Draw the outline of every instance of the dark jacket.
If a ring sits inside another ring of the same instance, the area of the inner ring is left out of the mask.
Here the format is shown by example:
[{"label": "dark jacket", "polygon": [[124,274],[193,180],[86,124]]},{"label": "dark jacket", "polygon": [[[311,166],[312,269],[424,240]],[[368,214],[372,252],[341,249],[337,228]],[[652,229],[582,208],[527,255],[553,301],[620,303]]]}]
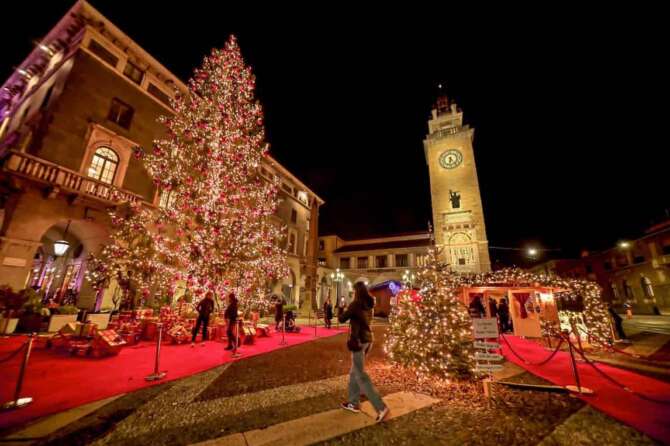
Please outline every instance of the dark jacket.
[{"label": "dark jacket", "polygon": [[370,343],[374,339],[370,327],[370,323],[372,319],[374,299],[369,296],[362,300],[355,300],[348,306],[346,310],[338,314],[338,319],[340,323],[346,323],[349,319],[351,326],[351,339],[358,339],[360,343]]},{"label": "dark jacket", "polygon": [[212,299],[204,298],[197,304],[196,309],[198,311],[199,315],[205,317],[209,317],[212,312],[213,312],[214,308],[214,302]]},{"label": "dark jacket", "polygon": [[333,318],[333,309],[332,304],[328,303],[324,303],[324,311],[325,319],[327,319],[329,320]]},{"label": "dark jacket", "polygon": [[281,321],[283,318],[283,305],[280,301],[279,303],[275,304],[275,321]]},{"label": "dark jacket", "polygon": [[228,305],[225,311],[225,312],[224,316],[226,320],[232,322],[233,324],[237,320],[238,312],[237,304],[238,303],[234,302]]}]

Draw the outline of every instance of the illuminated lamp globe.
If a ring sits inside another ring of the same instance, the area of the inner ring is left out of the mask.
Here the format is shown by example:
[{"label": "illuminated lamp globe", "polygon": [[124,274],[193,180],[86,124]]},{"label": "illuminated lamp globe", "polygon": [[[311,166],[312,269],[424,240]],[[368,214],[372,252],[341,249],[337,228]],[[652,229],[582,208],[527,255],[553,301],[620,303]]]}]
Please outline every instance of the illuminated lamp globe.
[{"label": "illuminated lamp globe", "polygon": [[54,242],[54,252],[56,256],[63,256],[67,251],[69,247],[69,242],[65,240],[58,240]]}]

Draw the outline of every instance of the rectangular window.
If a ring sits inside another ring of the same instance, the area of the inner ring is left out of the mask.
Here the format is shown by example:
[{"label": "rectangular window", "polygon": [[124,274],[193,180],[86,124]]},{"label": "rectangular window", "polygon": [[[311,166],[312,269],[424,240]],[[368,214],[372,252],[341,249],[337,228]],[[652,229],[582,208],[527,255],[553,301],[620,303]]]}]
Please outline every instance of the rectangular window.
[{"label": "rectangular window", "polygon": [[297,244],[297,238],[296,233],[292,231],[289,235],[288,242],[288,246],[287,248],[289,253],[294,254],[296,254]]},{"label": "rectangular window", "polygon": [[387,266],[387,256],[385,255],[381,255],[383,256],[376,256],[375,261],[376,267],[379,268],[386,268]]},{"label": "rectangular window", "polygon": [[113,53],[108,50],[102,45],[95,40],[91,39],[88,45],[88,49],[94,54],[104,61],[111,65],[112,67],[116,68],[119,59]]},{"label": "rectangular window", "polygon": [[130,62],[127,62],[123,72],[125,76],[137,84],[140,85],[142,81],[144,76],[144,72],[137,66]]},{"label": "rectangular window", "polygon": [[148,92],[157,99],[162,102],[166,105],[171,107],[170,101],[171,97],[159,88],[152,83],[149,83],[147,89]]},{"label": "rectangular window", "polygon": [[129,129],[132,119],[134,112],[132,107],[116,98],[115,97],[112,101],[107,120],[114,122],[125,129]]},{"label": "rectangular window", "polygon": [[341,258],[340,261],[340,268],[343,269],[349,269],[350,267],[350,258],[346,257],[347,258]]},{"label": "rectangular window", "polygon": [[399,254],[395,255],[395,266],[398,267],[407,267],[408,265],[408,255],[406,254]]},{"label": "rectangular window", "polygon": [[292,209],[291,212],[291,223],[297,223],[297,211],[294,209]]},{"label": "rectangular window", "polygon": [[368,258],[367,256],[365,257],[358,257],[357,260],[357,268],[360,269],[367,269],[368,267]]},{"label": "rectangular window", "polygon": [[319,240],[319,250],[322,251],[325,249],[325,244],[324,240]]}]

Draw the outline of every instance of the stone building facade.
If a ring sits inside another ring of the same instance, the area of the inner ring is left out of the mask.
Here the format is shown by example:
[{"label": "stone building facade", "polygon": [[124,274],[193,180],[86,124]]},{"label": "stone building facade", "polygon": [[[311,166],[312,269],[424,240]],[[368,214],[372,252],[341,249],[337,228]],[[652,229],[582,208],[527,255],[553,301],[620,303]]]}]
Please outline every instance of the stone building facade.
[{"label": "stone building facade", "polygon": [[[96,253],[109,238],[108,208],[130,201],[138,201],[149,207],[167,205],[167,197],[155,188],[142,163],[134,154],[134,147],[148,148],[165,132],[157,117],[172,113],[168,100],[177,92],[187,93],[186,85],[85,1],[78,1],[36,47],[3,85],[0,94],[0,282],[18,289],[32,285],[51,293],[78,293],[78,305],[83,308],[98,308],[103,304],[83,278],[87,254]],[[296,303],[314,300],[316,288],[318,209],[324,201],[270,156],[262,165],[260,174],[267,178],[280,177],[282,202],[276,216],[287,226],[286,243],[291,276],[274,285],[274,292],[284,292],[288,300]],[[61,258],[55,255],[53,241],[66,238],[71,248]]]},{"label": "stone building facade", "polygon": [[580,259],[561,259],[544,262],[531,268],[535,272],[552,272],[561,276],[594,280],[602,287],[604,299],[620,308],[626,303],[631,304],[636,312],[654,313],[654,307],[665,312],[670,311],[670,220],[648,228],[642,236],[634,240],[622,241],[615,247],[599,252],[584,252]]}]

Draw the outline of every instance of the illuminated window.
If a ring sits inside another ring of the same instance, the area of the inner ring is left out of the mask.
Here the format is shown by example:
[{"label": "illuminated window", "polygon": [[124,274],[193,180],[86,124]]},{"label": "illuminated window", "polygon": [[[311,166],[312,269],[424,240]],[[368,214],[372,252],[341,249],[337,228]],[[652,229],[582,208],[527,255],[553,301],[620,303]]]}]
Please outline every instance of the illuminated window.
[{"label": "illuminated window", "polygon": [[349,269],[350,267],[350,258],[346,257],[347,258],[340,258],[340,268],[343,269]]},{"label": "illuminated window", "polygon": [[108,184],[112,184],[119,162],[118,156],[112,149],[105,147],[99,147],[95,152],[88,170],[88,176]]},{"label": "illuminated window", "polygon": [[357,260],[357,268],[360,269],[367,269],[368,267],[368,257],[358,257]]},{"label": "illuminated window", "polygon": [[626,298],[633,299],[634,297],[633,291],[631,286],[630,285],[627,281],[628,280],[624,280],[622,281],[622,285],[624,292],[624,294]]},{"label": "illuminated window", "polygon": [[642,289],[645,297],[649,298],[654,297],[653,285],[648,277],[643,277],[640,279],[641,287]]},{"label": "illuminated window", "polygon": [[294,230],[290,230],[288,240],[288,244],[287,249],[290,254],[294,254],[294,256],[297,252],[297,234]]},{"label": "illuminated window", "polygon": [[297,223],[297,211],[294,209],[292,209],[291,212],[291,223]]},{"label": "illuminated window", "polygon": [[387,257],[386,255],[382,255],[380,256],[376,256],[375,260],[377,269],[378,268],[386,268],[387,266]]},{"label": "illuminated window", "polygon": [[173,208],[176,197],[176,194],[174,190],[162,190],[160,195],[159,206],[164,209],[169,209]]}]

